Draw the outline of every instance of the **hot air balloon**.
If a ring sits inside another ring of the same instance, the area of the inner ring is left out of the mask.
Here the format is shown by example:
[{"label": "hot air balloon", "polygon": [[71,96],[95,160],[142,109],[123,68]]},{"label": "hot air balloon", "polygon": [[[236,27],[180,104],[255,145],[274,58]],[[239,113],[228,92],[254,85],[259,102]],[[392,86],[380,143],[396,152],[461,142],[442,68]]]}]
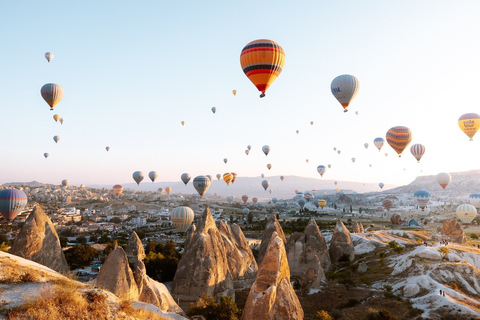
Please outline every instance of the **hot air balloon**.
[{"label": "hot air balloon", "polygon": [[64,118],[60,118],[59,121],[61,125],[62,123],[62,126],[65,120]]},{"label": "hot air balloon", "polygon": [[315,121],[310,121],[310,123],[313,127],[314,122]]},{"label": "hot air balloon", "polygon": [[267,167],[269,171],[272,167],[272,165],[271,164],[267,164]]},{"label": "hot air balloon", "polygon": [[334,96],[340,103],[344,107],[344,112],[348,112],[347,108],[352,100],[354,99],[359,90],[359,82],[357,78],[351,75],[344,74],[336,77],[331,84],[331,91]]},{"label": "hot air balloon", "polygon": [[60,85],[52,83],[48,83],[41,87],[41,94],[43,98],[50,107],[50,110],[54,110],[53,109],[62,99],[64,95],[64,91],[62,87]]},{"label": "hot air balloon", "polygon": [[248,150],[245,150],[245,154],[248,156],[250,151],[251,150],[246,149]]},{"label": "hot air balloon", "polygon": [[44,157],[47,158],[49,157],[49,153],[44,153]]},{"label": "hot air balloon", "polygon": [[323,175],[326,171],[326,169],[324,165],[320,165],[317,167],[317,171],[321,176],[322,178],[323,176]]},{"label": "hot air balloon", "polygon": [[[189,173],[184,173],[181,175],[181,179],[182,181],[185,185],[185,186],[187,185],[191,178],[191,177]],[[220,175],[217,175],[217,179],[218,177]]]},{"label": "hot air balloon", "polygon": [[261,177],[262,178],[266,177],[265,176],[262,172]]},{"label": "hot air balloon", "polygon": [[9,220],[13,220],[25,207],[27,203],[27,196],[23,191],[15,189],[5,189],[0,192],[0,212],[5,219]]},{"label": "hot air balloon", "polygon": [[65,180],[62,180],[61,184],[63,185],[61,186],[67,187],[69,185],[69,181],[67,179],[63,179]]},{"label": "hot air balloon", "polygon": [[285,177],[284,176],[280,176],[280,180],[283,181],[284,181]]},{"label": "hot air balloon", "polygon": [[278,201],[279,200],[275,197],[272,198],[272,202],[275,206],[276,204]]},{"label": "hot air balloon", "polygon": [[356,111],[355,114],[358,115],[359,113],[360,112]]},{"label": "hot air balloon", "polygon": [[135,182],[136,182],[138,186],[143,179],[144,179],[144,175],[143,172],[139,171],[135,171],[133,174],[133,178]]},{"label": "hot air balloon", "polygon": [[340,189],[338,187],[336,190],[337,195],[340,191]]},{"label": "hot air balloon", "polygon": [[472,205],[468,204],[463,204],[459,206],[458,206],[456,210],[457,217],[465,224],[470,224],[476,216],[477,212],[476,208]]},{"label": "hot air balloon", "polygon": [[470,204],[474,206],[475,208],[479,209],[480,207],[480,194],[476,193],[478,194],[473,194],[469,195],[469,200]]},{"label": "hot air balloon", "polygon": [[122,185],[117,184],[115,185],[114,185],[112,189],[115,195],[118,197],[121,195],[124,189]]},{"label": "hot air balloon", "polygon": [[264,189],[267,190],[267,189],[270,185],[269,181],[267,180],[263,180],[261,184]]},{"label": "hot air balloon", "polygon": [[384,144],[384,139],[380,137],[378,137],[374,139],[374,144],[378,149],[379,151],[379,153]]},{"label": "hot air balloon", "polygon": [[159,191],[162,195],[164,193],[164,189],[162,188],[158,188],[158,193]]},{"label": "hot air balloon", "polygon": [[368,143],[364,143],[365,150],[366,149],[368,149],[369,144]]},{"label": "hot air balloon", "polygon": [[227,202],[231,203],[232,201],[233,203],[234,197],[232,196],[227,196],[226,198]]},{"label": "hot air balloon", "polygon": [[175,208],[171,211],[170,216],[172,222],[175,226],[176,229],[180,232],[186,232],[187,230],[190,226],[194,219],[194,212],[191,208],[184,206],[180,206]]},{"label": "hot air balloon", "polygon": [[306,159],[306,163],[310,162],[309,161],[309,159]]},{"label": "hot air balloon", "polygon": [[258,202],[258,198],[254,197],[256,198],[252,198],[252,202],[255,204]]},{"label": "hot air balloon", "polygon": [[60,137],[57,135],[53,137],[53,139],[57,144],[59,140],[60,142]]},{"label": "hot air balloon", "polygon": [[393,205],[393,201],[389,199],[384,199],[382,203],[383,207],[385,207],[385,209],[387,209],[388,212],[390,209]]},{"label": "hot air balloon", "polygon": [[370,169],[372,166],[372,164],[369,164]]},{"label": "hot air balloon", "polygon": [[244,208],[242,211],[242,214],[247,215],[249,214],[250,210],[248,208]]},{"label": "hot air balloon", "polygon": [[323,199],[319,199],[321,200],[318,200],[318,206],[322,209],[327,205],[327,201]]},{"label": "hot air balloon", "polygon": [[235,96],[237,94],[237,90],[232,90],[233,95]]},{"label": "hot air balloon", "polygon": [[53,120],[54,118],[55,122],[58,122],[59,118],[60,120],[60,115],[56,114],[53,116]]},{"label": "hot air balloon", "polygon": [[181,121],[182,126],[184,126],[185,125],[185,121]]},{"label": "hot air balloon", "polygon": [[86,185],[82,184],[81,183],[80,188],[85,188],[85,186]]},{"label": "hot air balloon", "polygon": [[447,185],[451,182],[451,178],[450,174],[446,173],[447,172],[444,172],[437,174],[436,179],[437,181],[443,189],[445,189]]},{"label": "hot air balloon", "polygon": [[341,154],[341,150],[338,150],[337,153],[339,156]]},{"label": "hot air balloon", "polygon": [[210,175],[206,175],[206,177],[210,179],[211,182],[213,182],[213,177]]},{"label": "hot air balloon", "polygon": [[216,176],[218,181],[219,180],[220,180],[222,176],[221,174],[217,174]]},{"label": "hot air balloon", "polygon": [[230,184],[233,178],[233,175],[230,173],[226,173],[223,175],[223,179],[227,184],[228,185]]},{"label": "hot air balloon", "polygon": [[388,155],[388,153],[385,153],[385,157],[389,156]]},{"label": "hot air balloon", "polygon": [[223,160],[225,164],[229,161],[227,160],[229,159],[225,158]]},{"label": "hot air balloon", "polygon": [[388,143],[397,153],[401,158],[401,154],[404,150],[410,143],[412,139],[412,134],[410,129],[406,127],[402,126],[396,126],[388,130],[386,134],[386,138]]},{"label": "hot air balloon", "polygon": [[53,60],[54,56],[54,54],[50,52],[46,52],[45,55],[45,57],[49,63],[51,60]]},{"label": "hot air balloon", "polygon": [[217,109],[215,108],[217,107],[212,107],[211,110],[213,113],[214,114],[215,114]]},{"label": "hot air balloon", "polygon": [[269,145],[265,145],[262,147],[262,150],[265,154],[267,157],[270,151],[270,147]]},{"label": "hot air balloon", "polygon": [[107,153],[110,149],[110,147],[108,145],[106,148]]},{"label": "hot air balloon", "polygon": [[328,168],[330,169],[331,168],[331,164],[328,164]]},{"label": "hot air balloon", "polygon": [[246,195],[242,195],[242,197],[241,198],[244,203],[247,203],[249,197]]},{"label": "hot air balloon", "polygon": [[158,176],[158,173],[155,171],[150,171],[148,175],[152,182],[153,183]]},{"label": "hot air balloon", "polygon": [[338,181],[334,181],[334,184],[337,185],[338,183]]},{"label": "hot air balloon", "polygon": [[273,193],[273,189],[269,189],[269,193],[272,194]]},{"label": "hot air balloon", "polygon": [[247,148],[249,150],[251,150],[251,145],[248,145]]},{"label": "hot air balloon", "polygon": [[419,162],[423,155],[424,155],[425,151],[426,150],[424,145],[420,144],[415,144],[411,146],[410,150],[412,154],[417,160]]},{"label": "hot air balloon", "polygon": [[299,134],[299,130],[296,130],[296,133]]},{"label": "hot air balloon", "polygon": [[357,158],[352,157],[354,158],[351,159],[354,164],[356,160],[356,159]]},{"label": "hot air balloon", "polygon": [[338,148],[334,147],[333,150],[336,151],[337,149]]},{"label": "hot air balloon", "polygon": [[391,224],[398,225],[400,225],[402,222],[401,215],[397,213],[396,213],[392,215],[390,219]]},{"label": "hot air balloon", "polygon": [[172,189],[171,187],[166,187],[165,190],[166,193],[169,194],[171,193]]},{"label": "hot air balloon", "polygon": [[243,49],[240,56],[240,61],[243,71],[250,80],[257,88],[262,93],[259,97],[264,97],[267,89],[280,74],[284,66],[285,60],[285,54],[282,48],[275,41],[264,39],[253,41],[247,44]]},{"label": "hot air balloon", "polygon": [[296,194],[300,191],[297,189],[293,192]]},{"label": "hot air balloon", "polygon": [[231,173],[233,177],[232,178],[231,184],[232,182],[232,184],[236,181],[238,174],[233,172]]},{"label": "hot air balloon", "polygon": [[381,182],[380,181],[379,186],[382,190],[384,186],[384,184],[385,183]]},{"label": "hot air balloon", "polygon": [[417,190],[413,195],[416,200],[419,207],[423,212],[424,210],[428,204],[431,198],[431,194],[428,191],[424,190]]},{"label": "hot air balloon", "polygon": [[472,141],[474,136],[480,127],[480,117],[478,114],[474,113],[469,113],[462,115],[458,120],[458,124],[460,128],[470,139],[470,141]]},{"label": "hot air balloon", "polygon": [[193,185],[194,187],[201,197],[203,197],[203,196],[208,189],[211,183],[211,180],[207,177],[202,175],[194,178],[193,183]]},{"label": "hot air balloon", "polygon": [[306,203],[306,200],[303,198],[299,198],[301,199],[297,199],[299,200],[297,201],[301,208],[302,209],[303,209]]}]

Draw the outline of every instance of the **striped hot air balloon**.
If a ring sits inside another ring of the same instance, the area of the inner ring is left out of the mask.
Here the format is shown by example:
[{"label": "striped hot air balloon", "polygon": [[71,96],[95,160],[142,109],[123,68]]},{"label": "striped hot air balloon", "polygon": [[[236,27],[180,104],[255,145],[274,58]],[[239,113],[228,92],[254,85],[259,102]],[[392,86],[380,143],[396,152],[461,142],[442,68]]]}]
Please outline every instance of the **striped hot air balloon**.
[{"label": "striped hot air balloon", "polygon": [[233,175],[230,173],[226,173],[223,175],[223,179],[227,184],[228,185],[232,182],[233,178]]},{"label": "striped hot air balloon", "polygon": [[359,90],[359,80],[355,77],[351,75],[345,74],[336,77],[331,84],[331,91],[334,96],[344,108],[344,112],[348,112],[347,108],[352,100],[354,99],[357,94]]},{"label": "striped hot air balloon", "polygon": [[202,175],[194,178],[193,183],[193,185],[194,187],[201,197],[203,197],[203,196],[210,186],[211,184],[211,180],[207,177]]},{"label": "striped hot air balloon", "polygon": [[284,51],[279,44],[271,40],[261,39],[248,43],[243,49],[240,56],[240,61],[243,71],[250,80],[257,88],[262,93],[259,97],[264,97],[267,89],[280,74],[284,66],[285,60],[285,55]]},{"label": "striped hot air balloon", "polygon": [[463,204],[459,206],[458,206],[456,210],[457,217],[465,224],[470,224],[476,216],[477,214],[477,210],[473,205],[467,204]]},{"label": "striped hot air balloon", "polygon": [[54,110],[52,109],[62,100],[64,95],[64,91],[62,87],[60,85],[52,83],[48,83],[41,87],[41,94],[43,98],[50,107],[50,110]]},{"label": "striped hot air balloon", "polygon": [[469,196],[469,200],[470,204],[474,206],[475,208],[480,209],[480,194],[476,193],[474,194],[470,194]]},{"label": "striped hot air balloon", "polygon": [[424,154],[426,149],[424,145],[420,144],[415,144],[411,146],[410,150],[412,154],[412,155],[417,159],[418,163]]},{"label": "striped hot air balloon", "polygon": [[397,153],[401,158],[401,154],[404,150],[410,143],[412,139],[412,134],[410,129],[406,127],[402,126],[396,126],[388,130],[386,134],[386,138],[388,143]]},{"label": "striped hot air balloon", "polygon": [[27,196],[23,191],[15,189],[5,189],[0,192],[0,212],[5,219],[9,220],[13,220],[25,207],[27,203]]},{"label": "striped hot air balloon", "polygon": [[474,136],[480,127],[480,117],[478,114],[474,113],[469,113],[462,115],[458,120],[458,124],[460,128],[470,139],[470,141],[472,141]]},{"label": "striped hot air balloon", "polygon": [[165,190],[166,193],[169,194],[171,193],[172,189],[171,187],[166,187]]},{"label": "striped hot air balloon", "polygon": [[389,199],[384,199],[382,203],[383,206],[388,212],[393,205],[393,201]]},{"label": "striped hot air balloon", "polygon": [[392,224],[396,225],[400,225],[402,222],[401,215],[397,213],[396,213],[392,215],[390,220]]},{"label": "striped hot air balloon", "polygon": [[194,217],[194,212],[191,208],[184,206],[179,206],[172,210],[170,214],[171,221],[179,232],[186,232],[187,230],[190,226],[193,221]]},{"label": "striped hot air balloon", "polygon": [[424,190],[417,190],[413,195],[416,200],[419,207],[423,212],[424,210],[432,197],[431,195],[428,191]]}]

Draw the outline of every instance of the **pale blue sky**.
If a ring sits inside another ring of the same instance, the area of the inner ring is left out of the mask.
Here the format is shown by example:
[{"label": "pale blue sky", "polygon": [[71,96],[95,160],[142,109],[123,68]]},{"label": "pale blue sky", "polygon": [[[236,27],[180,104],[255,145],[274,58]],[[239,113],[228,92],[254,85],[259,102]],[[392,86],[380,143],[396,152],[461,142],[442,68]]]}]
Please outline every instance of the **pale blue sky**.
[{"label": "pale blue sky", "polygon": [[[189,172],[192,176],[233,171],[242,176],[295,175],[321,178],[315,170],[318,165],[332,164],[332,168],[323,176],[327,179],[407,184],[418,175],[478,169],[480,135],[471,143],[457,126],[457,119],[465,112],[480,112],[477,96],[480,86],[479,1],[305,1],[159,1],[0,1],[0,29],[3,57],[0,61],[0,106],[3,110],[0,126],[4,135],[0,182],[36,180],[56,184],[66,178],[73,184],[110,184],[130,182],[133,171],[159,171],[159,181],[178,181],[182,172]],[[269,89],[264,99],[258,99],[259,93],[242,72],[239,61],[240,52],[248,42],[262,38],[272,39],[282,46],[286,54],[285,70]],[[380,153],[373,147],[373,139],[386,133],[389,127],[406,125],[413,130],[413,143],[423,143],[428,150],[419,165],[407,149],[400,160],[387,144]],[[360,92],[346,114],[330,92],[330,81],[343,73],[354,74],[360,81]],[[49,81],[63,85],[65,98],[51,112],[39,94],[41,86]],[[63,126],[52,119],[55,112],[66,118]],[[273,149],[268,158],[260,151],[265,143]],[[49,50],[56,55],[50,65],[43,56]],[[248,158],[243,152],[250,143],[252,150]],[[57,145],[53,140],[54,134],[62,138]],[[343,151],[339,157],[333,150],[333,146]],[[210,110],[212,106],[218,107],[215,116]],[[274,165],[271,171],[266,170],[266,163]],[[50,158],[44,159],[43,152],[50,152]],[[371,145],[366,151],[363,146],[366,141]],[[232,95],[233,88],[238,90],[237,97]]]}]

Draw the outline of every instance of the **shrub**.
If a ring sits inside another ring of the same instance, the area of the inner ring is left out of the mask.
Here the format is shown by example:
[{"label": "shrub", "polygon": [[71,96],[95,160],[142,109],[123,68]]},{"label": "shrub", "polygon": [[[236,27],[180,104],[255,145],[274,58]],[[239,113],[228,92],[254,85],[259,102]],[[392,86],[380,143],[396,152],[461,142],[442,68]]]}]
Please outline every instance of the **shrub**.
[{"label": "shrub", "polygon": [[228,296],[220,297],[220,303],[218,304],[213,297],[208,297],[204,295],[203,297],[199,299],[196,303],[191,303],[187,315],[191,317],[195,315],[203,315],[206,319],[225,320],[238,320],[241,315],[241,310],[237,306],[233,299]]},{"label": "shrub", "polygon": [[346,303],[342,303],[340,306],[340,308],[348,308],[353,307],[360,303],[360,301],[356,299],[349,299]]},{"label": "shrub", "polygon": [[372,280],[370,278],[363,276],[365,277],[361,277],[360,279],[365,285],[370,286],[372,285]]},{"label": "shrub", "polygon": [[386,284],[385,286],[384,284],[385,293],[384,291],[384,296],[387,298],[394,298],[393,289],[394,288],[390,285]]},{"label": "shrub", "polygon": [[449,249],[445,247],[441,247],[441,248],[437,250],[444,255],[447,255],[449,253]]},{"label": "shrub", "polygon": [[317,311],[316,318],[318,320],[334,320],[334,319],[327,311],[323,310],[319,311]]},{"label": "shrub", "polygon": [[451,285],[452,288],[457,291],[459,290],[458,285],[454,282],[452,282]]},{"label": "shrub", "polygon": [[403,249],[403,247],[398,244],[395,240],[393,240],[388,243],[391,249],[392,248],[396,253],[400,253]]},{"label": "shrub", "polygon": [[479,239],[478,235],[474,233],[473,233],[469,235],[471,236],[470,237],[473,239]]},{"label": "shrub", "polygon": [[367,320],[397,320],[397,318],[390,314],[390,313],[388,310],[384,309],[379,310],[379,311],[372,308],[369,308],[367,311]]}]

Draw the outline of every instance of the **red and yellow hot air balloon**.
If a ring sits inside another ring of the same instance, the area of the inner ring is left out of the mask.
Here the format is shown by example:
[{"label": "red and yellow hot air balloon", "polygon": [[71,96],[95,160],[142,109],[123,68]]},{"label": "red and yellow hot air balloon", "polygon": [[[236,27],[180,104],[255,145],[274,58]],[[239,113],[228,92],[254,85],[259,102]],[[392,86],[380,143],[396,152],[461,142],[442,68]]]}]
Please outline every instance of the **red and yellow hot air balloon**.
[{"label": "red and yellow hot air balloon", "polygon": [[238,174],[233,172],[231,173],[233,177],[231,183],[233,184],[236,180],[238,176]]},{"label": "red and yellow hot air balloon", "polygon": [[388,143],[397,153],[401,158],[401,154],[404,150],[410,143],[412,139],[412,133],[410,129],[406,127],[402,126],[396,126],[388,130],[386,134],[386,138]]},{"label": "red and yellow hot air balloon", "polygon": [[259,97],[264,97],[267,89],[280,74],[284,66],[285,60],[285,53],[281,46],[272,40],[260,39],[248,43],[243,49],[240,56],[241,67],[246,75],[262,94]]},{"label": "red and yellow hot air balloon", "polygon": [[233,174],[229,173],[225,173],[223,176],[223,179],[227,184],[228,185],[232,182],[233,178]]},{"label": "red and yellow hot air balloon", "polygon": [[165,190],[166,193],[169,194],[171,193],[172,189],[171,187],[166,187]]},{"label": "red and yellow hot air balloon", "polygon": [[469,113],[462,115],[458,120],[458,124],[460,128],[470,139],[470,141],[472,141],[474,136],[480,127],[480,117],[478,114],[474,113]]},{"label": "red and yellow hot air balloon", "polygon": [[114,185],[112,189],[113,189],[114,194],[118,197],[121,195],[124,189],[122,185],[116,184],[118,185]]}]

